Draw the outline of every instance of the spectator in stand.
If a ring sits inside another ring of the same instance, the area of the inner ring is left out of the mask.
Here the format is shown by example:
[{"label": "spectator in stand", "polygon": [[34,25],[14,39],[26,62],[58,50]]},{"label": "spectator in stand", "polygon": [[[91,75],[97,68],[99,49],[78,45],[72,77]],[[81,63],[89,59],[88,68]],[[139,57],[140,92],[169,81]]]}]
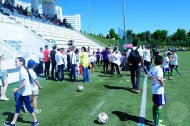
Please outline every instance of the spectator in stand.
[{"label": "spectator in stand", "polygon": [[45,45],[45,49],[43,53],[44,54],[45,68],[45,72],[44,72],[46,80],[47,79],[49,79],[49,75],[50,63],[50,53],[48,47],[48,45]]},{"label": "spectator in stand", "polygon": [[104,73],[108,73],[108,72],[109,58],[110,57],[108,57],[110,53],[108,48],[107,47],[103,53],[103,71]]},{"label": "spectator in stand", "polygon": [[97,60],[96,64],[99,68],[100,65],[100,61],[101,53],[99,50],[99,48],[96,53],[96,62]]},{"label": "spectator in stand", "polygon": [[53,50],[50,51],[51,63],[51,79],[54,80],[55,80],[56,77],[53,75],[55,74],[56,62],[55,58],[57,46],[55,44],[53,47]]}]

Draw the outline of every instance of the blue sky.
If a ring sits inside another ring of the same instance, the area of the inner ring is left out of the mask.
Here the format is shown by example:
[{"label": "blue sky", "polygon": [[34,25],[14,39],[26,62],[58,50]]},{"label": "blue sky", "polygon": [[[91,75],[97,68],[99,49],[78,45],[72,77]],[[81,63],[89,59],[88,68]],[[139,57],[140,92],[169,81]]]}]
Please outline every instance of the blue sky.
[{"label": "blue sky", "polygon": [[[165,29],[169,31],[169,34],[171,34],[179,28],[183,28],[189,31],[190,27],[190,0],[125,0],[126,6],[126,29],[132,29],[136,33],[142,32],[148,30],[152,32],[158,29]],[[91,33],[100,33],[107,34],[110,28],[114,28],[117,32],[119,28],[123,28],[122,5],[122,0],[91,0]],[[88,11],[88,0],[57,0],[57,5],[58,5],[63,7],[63,15],[68,15],[81,14],[81,19],[82,31],[88,31],[88,18],[89,20]]]}]

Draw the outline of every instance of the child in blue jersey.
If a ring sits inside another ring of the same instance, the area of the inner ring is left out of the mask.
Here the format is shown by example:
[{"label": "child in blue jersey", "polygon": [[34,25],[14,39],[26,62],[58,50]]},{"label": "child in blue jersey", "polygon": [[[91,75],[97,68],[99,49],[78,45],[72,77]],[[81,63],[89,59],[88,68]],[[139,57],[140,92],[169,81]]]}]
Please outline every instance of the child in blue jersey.
[{"label": "child in blue jersey", "polygon": [[10,122],[5,122],[4,125],[7,126],[16,126],[16,122],[18,118],[23,101],[28,111],[30,112],[33,119],[33,122],[31,126],[35,126],[39,125],[39,122],[38,122],[35,114],[30,104],[30,96],[32,93],[31,86],[30,81],[31,83],[31,77],[29,73],[29,72],[25,66],[25,59],[22,57],[18,57],[17,59],[16,57],[15,64],[18,69],[19,67],[19,86],[13,89],[14,94],[15,93],[19,92],[20,96],[17,101],[16,106],[16,112],[15,112],[13,120]]},{"label": "child in blue jersey", "polygon": [[164,94],[164,90],[163,73],[162,65],[163,63],[163,57],[159,55],[157,57],[156,55],[155,62],[155,66],[149,71],[149,75],[152,79],[152,91],[153,95],[152,100],[154,105],[153,106],[153,115],[154,125],[152,126],[159,126],[158,124],[159,122],[161,110],[166,103],[166,99]]}]

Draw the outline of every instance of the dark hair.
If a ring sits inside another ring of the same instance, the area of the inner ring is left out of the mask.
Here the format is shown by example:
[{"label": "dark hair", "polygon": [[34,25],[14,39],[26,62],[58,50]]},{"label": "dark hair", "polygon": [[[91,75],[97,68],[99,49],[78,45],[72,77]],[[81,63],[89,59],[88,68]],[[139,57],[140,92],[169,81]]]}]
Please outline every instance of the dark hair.
[{"label": "dark hair", "polygon": [[22,57],[18,57],[15,59],[18,59],[21,63],[22,61],[23,65],[27,72],[29,77],[30,85],[32,82],[32,78],[28,70],[25,65],[26,63],[25,59]]},{"label": "dark hair", "polygon": [[172,54],[173,53],[169,52],[168,51],[167,56],[172,55]]},{"label": "dark hair", "polygon": [[138,44],[138,40],[136,39],[134,39],[132,43],[133,43],[133,46],[137,46]]},{"label": "dark hair", "polygon": [[154,64],[155,63],[157,65],[161,65],[163,62],[163,57],[161,55],[157,55],[155,58]]},{"label": "dark hair", "polygon": [[62,48],[58,48],[57,51],[60,51],[61,49]]},{"label": "dark hair", "polygon": [[85,51],[83,52],[87,52],[87,49],[84,47],[81,48]]},{"label": "dark hair", "polygon": [[45,49],[49,48],[48,47],[48,45],[45,45]]},{"label": "dark hair", "polygon": [[77,54],[79,53],[79,49],[77,48],[75,51],[76,55]]},{"label": "dark hair", "polygon": [[43,50],[42,46],[41,48],[40,46],[40,50]]},{"label": "dark hair", "polygon": [[55,45],[51,48],[53,48],[53,50],[57,48],[57,46]]}]

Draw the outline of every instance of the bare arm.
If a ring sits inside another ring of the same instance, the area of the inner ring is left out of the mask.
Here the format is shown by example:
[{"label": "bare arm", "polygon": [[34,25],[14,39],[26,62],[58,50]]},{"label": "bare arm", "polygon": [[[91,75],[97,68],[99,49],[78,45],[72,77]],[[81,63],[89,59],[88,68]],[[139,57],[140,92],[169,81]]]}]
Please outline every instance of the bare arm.
[{"label": "bare arm", "polygon": [[40,85],[38,80],[37,79],[33,81],[35,82],[35,83],[38,87],[40,90],[42,88],[41,85]]},{"label": "bare arm", "polygon": [[26,86],[26,80],[24,79],[21,86],[18,87],[13,89],[14,94],[15,93],[18,92],[18,91]]},{"label": "bare arm", "polygon": [[158,76],[158,78],[157,78],[160,83],[161,86],[164,86],[164,83],[162,77]]}]

